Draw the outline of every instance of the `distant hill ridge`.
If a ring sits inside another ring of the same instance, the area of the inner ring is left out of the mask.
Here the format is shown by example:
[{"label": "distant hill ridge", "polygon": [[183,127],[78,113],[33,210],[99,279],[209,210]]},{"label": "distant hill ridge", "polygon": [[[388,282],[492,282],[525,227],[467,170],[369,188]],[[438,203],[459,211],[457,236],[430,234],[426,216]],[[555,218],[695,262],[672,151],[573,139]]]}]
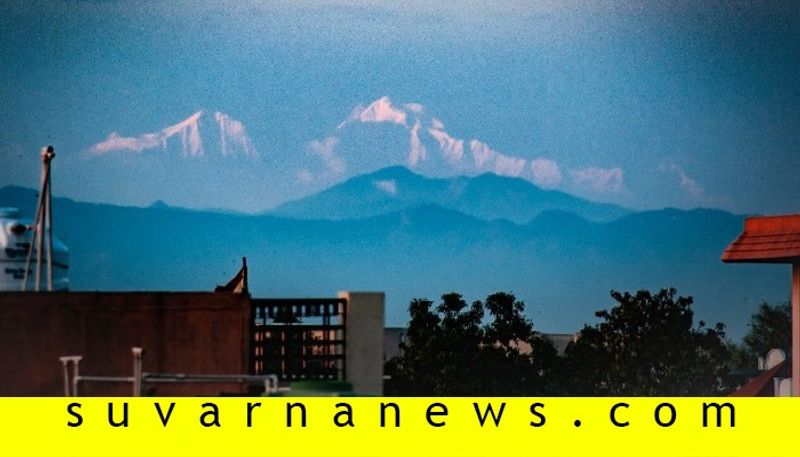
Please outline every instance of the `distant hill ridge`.
[{"label": "distant hill ridge", "polygon": [[[594,311],[610,306],[609,291],[677,287],[680,294],[695,296],[696,320],[728,323],[730,337],[743,336],[748,318],[762,300],[778,301],[787,299],[786,271],[779,266],[725,265],[718,259],[722,250],[741,230],[743,217],[716,210],[661,210],[625,213],[610,221],[592,222],[572,211],[576,207],[534,203],[536,195],[556,196],[571,205],[582,201],[512,180],[488,176],[446,179],[422,178],[401,168],[393,168],[356,178],[308,200],[302,209],[325,209],[323,202],[330,200],[340,218],[297,219],[289,216],[304,214],[298,206],[269,214],[249,215],[174,208],[160,203],[146,208],[87,203],[61,198],[54,198],[54,228],[71,252],[70,280],[74,290],[211,290],[237,272],[241,256],[247,256],[251,272],[251,289],[256,296],[327,296],[344,289],[379,290],[387,293],[387,325],[406,325],[408,300],[418,297],[435,298],[448,291],[462,292],[469,301],[499,290],[510,291],[528,303],[528,312],[537,327],[548,332],[573,332],[594,319]],[[395,179],[398,195],[408,188],[423,196],[429,187],[435,196],[448,195],[447,186],[461,186],[456,197],[433,202],[413,195],[392,206],[385,206],[398,200],[384,199],[374,182]],[[0,188],[0,207],[17,207],[30,217],[36,203],[36,191],[17,187]],[[491,199],[503,204],[454,208],[457,204],[474,200],[463,195],[496,195],[501,188],[511,197]],[[373,203],[359,207],[353,193],[364,188],[364,199]],[[514,200],[531,203],[509,216]],[[531,200],[517,199],[519,192]]]},{"label": "distant hill ridge", "polygon": [[630,210],[611,204],[593,202],[556,190],[545,190],[527,180],[488,173],[472,177],[462,176],[451,178],[430,178],[415,173],[401,166],[394,166],[371,173],[358,176],[313,195],[279,205],[270,214],[306,219],[349,219],[393,212],[427,204],[434,204],[486,220],[505,219],[521,224],[526,223],[544,211],[555,210],[571,212],[588,220],[602,222],[609,221],[630,213]]}]

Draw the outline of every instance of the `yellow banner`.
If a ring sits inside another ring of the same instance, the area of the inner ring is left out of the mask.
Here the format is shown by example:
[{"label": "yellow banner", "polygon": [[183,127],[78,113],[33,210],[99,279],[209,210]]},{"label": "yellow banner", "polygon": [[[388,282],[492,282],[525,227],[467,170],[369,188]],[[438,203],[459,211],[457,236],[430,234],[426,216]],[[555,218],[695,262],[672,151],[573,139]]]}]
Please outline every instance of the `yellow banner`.
[{"label": "yellow banner", "polygon": [[800,452],[795,440],[799,422],[800,398],[423,398],[273,397],[263,398],[0,398],[0,455],[17,456],[330,456],[701,456],[796,456]]}]

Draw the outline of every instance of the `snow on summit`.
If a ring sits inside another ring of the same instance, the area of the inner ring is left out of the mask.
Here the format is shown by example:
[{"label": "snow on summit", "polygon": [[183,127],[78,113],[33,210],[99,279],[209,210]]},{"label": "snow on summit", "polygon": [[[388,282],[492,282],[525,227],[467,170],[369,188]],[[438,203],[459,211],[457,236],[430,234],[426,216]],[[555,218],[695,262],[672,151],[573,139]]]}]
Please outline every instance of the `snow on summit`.
[{"label": "snow on summit", "polygon": [[230,156],[238,154],[249,157],[257,157],[258,153],[243,124],[229,115],[218,111],[209,117],[202,110],[175,124],[166,127],[156,132],[144,133],[132,137],[122,136],[117,132],[111,132],[105,140],[96,144],[89,148],[90,153],[96,155],[102,155],[117,151],[125,151],[139,153],[145,150],[160,148],[164,150],[173,142],[180,145],[181,155],[192,157],[203,156],[206,152],[204,137],[201,133],[201,126],[205,120],[212,125],[216,124],[219,140],[219,151],[222,156]]},{"label": "snow on summit", "polygon": [[[335,134],[329,136],[322,140],[314,140],[309,143],[312,149],[321,142],[338,147],[340,136],[346,134],[347,129],[357,124],[393,124],[404,128],[407,132],[408,143],[403,157],[397,157],[395,162],[383,164],[383,166],[400,165],[417,168],[438,157],[437,167],[444,168],[436,171],[440,174],[454,174],[458,173],[475,174],[491,172],[500,175],[527,179],[543,187],[555,187],[561,183],[559,167],[554,161],[544,158],[529,159],[506,154],[491,148],[486,144],[476,139],[467,140],[455,137],[448,133],[442,121],[429,115],[425,107],[415,102],[396,104],[387,96],[383,96],[365,106],[361,105],[356,106],[348,117],[337,126]],[[334,146],[326,149],[322,166],[327,166],[326,173],[344,175],[346,168],[347,160],[352,154],[340,153]],[[302,170],[303,176],[310,177],[312,171]],[[387,138],[377,137],[376,142],[391,141]],[[543,164],[548,171],[545,175],[541,172]],[[331,164],[336,164],[336,170],[331,168]]]},{"label": "snow on summit", "polygon": [[[621,168],[615,167],[606,168],[595,166],[564,170],[554,158],[514,155],[494,149],[486,142],[473,138],[460,138],[448,132],[443,121],[431,115],[427,107],[415,102],[395,103],[387,96],[383,96],[366,105],[358,104],[330,135],[309,142],[308,147],[313,157],[305,167],[295,173],[305,183],[319,181],[336,182],[356,172],[364,172],[363,163],[380,161],[375,168],[402,165],[420,172],[439,176],[472,175],[487,173],[528,180],[543,188],[583,191],[594,194],[618,193],[624,189],[624,179]],[[356,136],[363,142],[357,145],[347,141],[350,131],[358,126],[383,125],[387,127],[361,129]],[[398,130],[406,133],[398,137]]]}]

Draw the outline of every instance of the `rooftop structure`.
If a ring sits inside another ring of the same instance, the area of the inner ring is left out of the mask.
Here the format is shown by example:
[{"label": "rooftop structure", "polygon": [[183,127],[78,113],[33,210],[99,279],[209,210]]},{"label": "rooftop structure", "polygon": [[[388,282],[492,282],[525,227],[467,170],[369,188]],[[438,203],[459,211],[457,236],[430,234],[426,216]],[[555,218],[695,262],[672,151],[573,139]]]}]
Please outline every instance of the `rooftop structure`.
[{"label": "rooftop structure", "polygon": [[726,248],[722,255],[722,260],[727,263],[783,263],[792,265],[792,366],[791,373],[792,377],[791,386],[793,396],[800,396],[800,214],[790,215],[746,218],[743,233]]},{"label": "rooftop structure", "polygon": [[725,249],[722,255],[722,261],[729,263],[800,263],[800,214],[796,215],[759,217],[746,218],[743,233]]},{"label": "rooftop structure", "polygon": [[[253,299],[248,293],[229,292],[226,287],[217,292],[0,292],[0,396],[51,396],[64,394],[67,377],[75,381],[79,361],[81,383],[70,390],[81,395],[129,395],[133,384],[135,395],[182,396],[233,394],[260,394],[266,378],[271,378],[283,386],[298,382],[346,382],[356,394],[382,395],[382,357],[384,293],[340,292],[336,298]],[[147,355],[134,360],[132,377],[131,353],[135,348]]]}]

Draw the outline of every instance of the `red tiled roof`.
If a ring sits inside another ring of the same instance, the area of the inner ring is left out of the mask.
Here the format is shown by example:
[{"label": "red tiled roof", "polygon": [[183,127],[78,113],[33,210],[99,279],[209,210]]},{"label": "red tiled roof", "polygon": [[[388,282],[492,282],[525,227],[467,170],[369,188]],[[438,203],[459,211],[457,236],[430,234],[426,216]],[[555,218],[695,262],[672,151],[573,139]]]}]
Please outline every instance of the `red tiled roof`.
[{"label": "red tiled roof", "polygon": [[764,372],[741,387],[729,395],[732,397],[746,397],[769,396],[774,396],[774,384],[773,379],[783,373],[787,361],[783,361],[771,369]]},{"label": "red tiled roof", "polygon": [[753,262],[776,263],[791,263],[800,262],[800,213],[795,215],[760,217],[752,217],[745,220],[744,231],[737,239],[726,248],[722,255],[722,261],[727,262]]}]

